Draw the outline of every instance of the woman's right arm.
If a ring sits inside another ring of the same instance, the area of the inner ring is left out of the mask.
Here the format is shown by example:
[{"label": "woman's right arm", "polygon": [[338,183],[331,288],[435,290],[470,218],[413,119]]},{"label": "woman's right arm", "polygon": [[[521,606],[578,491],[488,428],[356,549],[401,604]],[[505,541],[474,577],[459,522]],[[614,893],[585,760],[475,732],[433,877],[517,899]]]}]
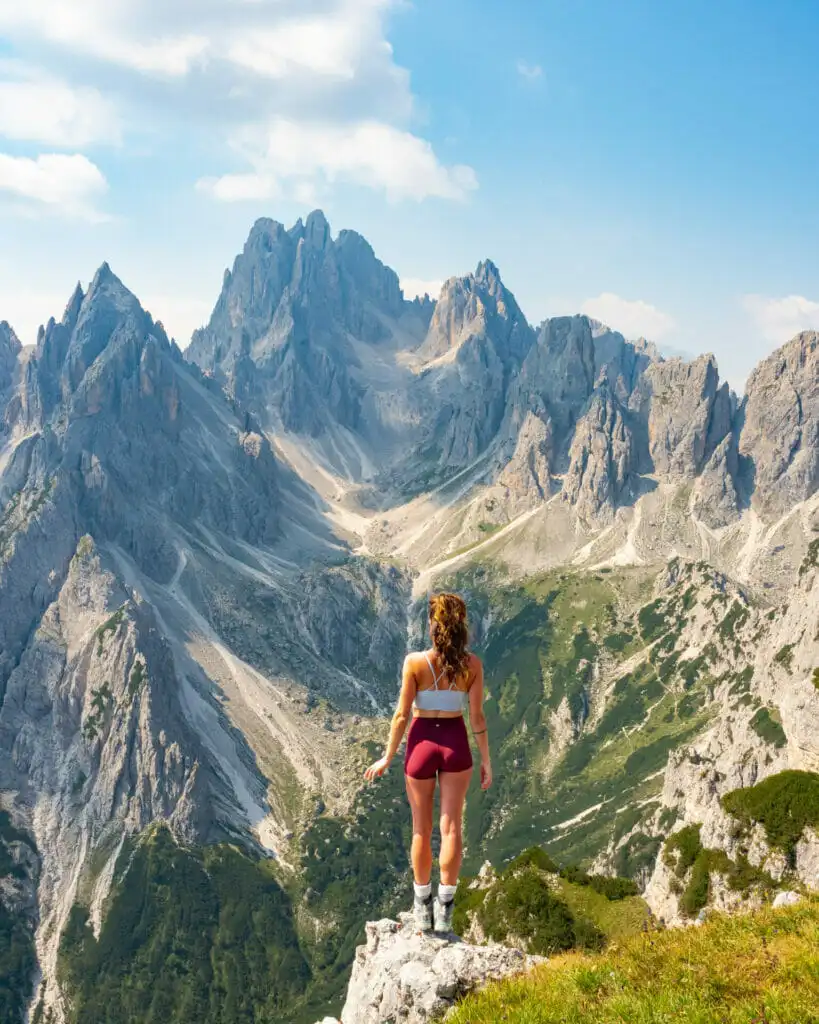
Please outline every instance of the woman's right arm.
[{"label": "woman's right arm", "polygon": [[480,659],[475,658],[473,667],[474,679],[469,690],[469,711],[471,728],[479,750],[481,759],[480,773],[482,789],[487,790],[492,782],[492,771],[488,739],[486,719],[483,708],[484,689],[483,680],[483,668]]}]

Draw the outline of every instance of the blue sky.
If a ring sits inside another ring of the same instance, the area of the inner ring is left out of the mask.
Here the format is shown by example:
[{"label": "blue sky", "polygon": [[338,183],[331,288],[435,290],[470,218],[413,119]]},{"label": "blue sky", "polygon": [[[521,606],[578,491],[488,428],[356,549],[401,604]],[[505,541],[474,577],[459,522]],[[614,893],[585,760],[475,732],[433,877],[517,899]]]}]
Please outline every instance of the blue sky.
[{"label": "blue sky", "polygon": [[804,327],[819,327],[819,65],[819,6],[810,1],[584,0],[178,0],[0,0],[0,312],[28,344],[48,315],[59,315],[77,278],[86,283],[104,258],[182,344],[209,313],[228,267],[258,215],[291,222],[320,205],[334,226],[359,229],[411,289],[470,271],[481,258],[493,258],[530,319],[586,311],[631,336],[644,334],[671,350],[716,352],[723,374],[738,388],[756,361]]}]

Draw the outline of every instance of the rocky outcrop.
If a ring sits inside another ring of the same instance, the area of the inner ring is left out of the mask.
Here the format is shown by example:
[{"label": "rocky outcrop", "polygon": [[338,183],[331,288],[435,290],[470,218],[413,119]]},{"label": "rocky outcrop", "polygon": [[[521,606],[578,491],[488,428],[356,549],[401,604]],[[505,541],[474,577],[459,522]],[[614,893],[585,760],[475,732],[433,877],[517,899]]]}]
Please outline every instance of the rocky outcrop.
[{"label": "rocky outcrop", "polygon": [[736,485],[739,464],[734,435],[729,433],[718,445],[710,457],[695,484],[693,507],[694,515],[712,529],[723,527],[735,521],[739,513],[740,501]]},{"label": "rocky outcrop", "polygon": [[37,948],[46,1006],[60,1007],[56,962],[60,933],[75,900],[89,907],[96,928],[123,840],[156,820],[167,821],[179,836],[189,840],[225,839],[232,831],[234,790],[189,726],[183,705],[183,690],[168,646],[160,634],[151,608],[125,590],[102,561],[90,537],[82,539],[57,599],[48,607],[31,642],[10,677],[0,712],[0,791],[15,793],[14,816],[26,823],[39,859]]},{"label": "rocky outcrop", "polygon": [[257,221],[232,271],[226,271],[222,291],[207,327],[195,332],[185,357],[228,384],[228,388],[263,417],[290,431],[317,437],[340,426],[366,434],[366,425],[361,423],[364,388],[359,379],[368,376],[352,341],[377,346],[390,342],[394,333],[412,336],[426,329],[430,313],[424,304],[405,302],[396,274],[377,260],[368,242],[354,231],[342,231],[334,241],[324,213],[315,210],[303,224],[301,220],[289,230],[269,218]]},{"label": "rocky outcrop", "polygon": [[[419,932],[413,927],[411,915],[401,915],[399,921],[385,920],[367,923],[366,944],[358,948],[341,1018],[341,1024],[419,1024],[439,1019],[460,997],[492,980],[497,980],[529,969],[544,960],[501,945],[475,946],[456,939],[441,938]],[[339,1024],[331,1018],[325,1018],[321,1024]]]},{"label": "rocky outcrop", "polygon": [[616,507],[635,486],[634,472],[636,465],[633,433],[626,420],[624,411],[608,387],[604,386],[595,393],[586,412],[577,425],[569,455],[570,463],[564,482],[564,498],[574,506],[578,518],[587,525],[592,526],[613,518]]},{"label": "rocky outcrop", "polygon": [[819,485],[819,332],[805,332],[777,351],[757,367],[748,380],[739,445],[745,493],[750,494],[753,507],[766,517],[775,518],[797,503],[811,497]]},{"label": "rocky outcrop", "polygon": [[690,363],[677,358],[654,363],[647,368],[640,381],[638,391],[631,403],[646,417],[649,455],[653,471],[660,476],[689,480],[699,474],[716,448],[730,431],[732,415],[732,398],[727,383],[720,386],[716,362],[712,356],[702,356]]},{"label": "rocky outcrop", "polygon": [[[711,670],[721,682],[716,694],[720,705],[713,724],[693,745],[672,752],[666,769],[659,818],[673,808],[676,828],[699,824],[702,847],[724,853],[733,860],[743,851],[751,864],[762,868],[778,881],[787,868],[798,882],[812,889],[819,887],[819,837],[809,828],[796,846],[790,866],[780,852],[770,849],[759,826],[749,840],[721,803],[723,795],[758,783],[787,769],[819,772],[819,760],[815,740],[819,724],[819,693],[812,678],[816,659],[815,638],[819,629],[819,570],[807,560],[793,599],[784,614],[762,613],[748,605],[726,605],[731,628],[720,631],[722,657],[734,660],[732,671]],[[682,920],[678,907],[679,890],[661,857],[644,896],[655,913],[669,922]],[[747,657],[747,667],[738,672]]]},{"label": "rocky outcrop", "polygon": [[22,346],[14,331],[6,321],[0,321],[0,437],[9,427],[5,413],[10,394],[15,377],[19,356]]}]

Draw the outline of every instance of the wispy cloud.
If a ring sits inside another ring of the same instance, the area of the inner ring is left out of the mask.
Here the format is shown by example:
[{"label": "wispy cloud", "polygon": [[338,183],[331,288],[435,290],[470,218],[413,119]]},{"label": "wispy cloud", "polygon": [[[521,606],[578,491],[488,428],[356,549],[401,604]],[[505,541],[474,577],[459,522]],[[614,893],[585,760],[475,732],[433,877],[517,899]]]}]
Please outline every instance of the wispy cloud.
[{"label": "wispy cloud", "polygon": [[97,166],[81,154],[43,154],[33,159],[0,154],[0,192],[31,203],[41,204],[53,213],[73,218],[96,221],[107,219],[96,210],[95,202],[108,189],[106,179]]},{"label": "wispy cloud", "polygon": [[819,302],[797,295],[776,298],[753,294],[743,296],[742,305],[759,331],[767,341],[780,345],[790,340],[803,330],[819,329]]},{"label": "wispy cloud", "polygon": [[200,181],[199,187],[219,199],[227,201],[276,197],[295,187],[317,181],[328,186],[338,181],[357,184],[383,191],[390,200],[410,199],[421,200],[430,196],[461,201],[477,184],[474,172],[467,166],[444,167],[437,159],[430,144],[414,135],[376,121],[355,124],[309,123],[277,119],[264,128],[249,128],[237,134],[233,141],[234,148],[253,168],[252,172],[232,174]]},{"label": "wispy cloud", "polygon": [[115,144],[121,142],[121,125],[113,103],[97,89],[71,86],[65,81],[18,61],[0,61],[0,136],[16,141],[35,142],[57,147],[75,149],[98,143]]},{"label": "wispy cloud", "polygon": [[414,100],[407,71],[396,63],[386,32],[386,15],[403,0],[165,0],[30,0],[0,0],[0,34],[18,53],[35,52],[57,76],[62,69],[68,84],[29,68],[26,79],[9,86],[22,101],[16,114],[0,95],[0,135],[79,149],[112,134],[118,118],[103,96],[113,81],[120,101],[133,110],[143,102],[162,112],[161,120],[183,126],[194,123],[205,126],[211,138],[223,140],[224,167],[197,185],[213,197],[225,201],[318,195],[339,181],[384,191],[389,199],[463,198],[477,186],[476,173],[468,166],[443,164],[430,143],[414,130]]},{"label": "wispy cloud", "polygon": [[519,76],[529,83],[535,83],[543,78],[543,70],[540,64],[535,63],[531,63],[521,58],[516,63],[516,68]]},{"label": "wispy cloud", "polygon": [[654,341],[660,341],[677,328],[674,319],[668,314],[641,299],[629,300],[612,293],[604,292],[596,297],[586,300],[581,307],[581,312],[604,323],[630,339],[641,337]]}]

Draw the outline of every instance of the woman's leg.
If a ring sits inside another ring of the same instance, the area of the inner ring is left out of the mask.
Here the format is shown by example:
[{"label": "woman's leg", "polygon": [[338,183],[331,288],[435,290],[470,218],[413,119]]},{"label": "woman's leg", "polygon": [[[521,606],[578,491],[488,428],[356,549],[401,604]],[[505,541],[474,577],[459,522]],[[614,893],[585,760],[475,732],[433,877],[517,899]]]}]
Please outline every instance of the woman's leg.
[{"label": "woman's leg", "polygon": [[411,859],[415,882],[421,886],[430,883],[432,863],[432,851],[431,844],[433,813],[433,806],[436,778],[418,779],[405,775],[406,787],[412,814],[412,824],[413,830],[411,852]]},{"label": "woman's leg", "polygon": [[440,860],[441,882],[446,885],[453,885],[457,883],[463,855],[462,823],[464,804],[472,773],[472,768],[458,772],[439,772],[441,798],[441,814],[440,818],[441,846]]}]

